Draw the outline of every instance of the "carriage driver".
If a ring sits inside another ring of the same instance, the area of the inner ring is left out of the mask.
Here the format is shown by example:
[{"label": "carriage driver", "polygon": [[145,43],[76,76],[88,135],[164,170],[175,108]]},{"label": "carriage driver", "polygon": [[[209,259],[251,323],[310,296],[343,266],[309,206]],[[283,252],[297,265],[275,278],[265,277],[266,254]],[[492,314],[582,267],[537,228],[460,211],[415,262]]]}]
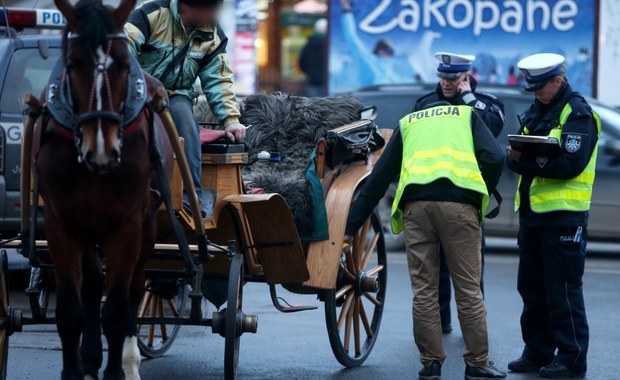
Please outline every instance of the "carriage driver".
[{"label": "carriage driver", "polygon": [[[136,56],[142,68],[163,83],[170,97],[170,111],[179,133],[185,139],[185,151],[204,215],[207,202],[204,198],[201,186],[201,153],[199,127],[193,113],[193,101],[199,95],[193,87],[198,77],[211,109],[225,129],[227,137],[238,142],[245,138],[246,129],[239,121],[240,113],[237,106],[237,99],[233,89],[233,74],[227,59],[226,48],[228,40],[217,21],[223,0],[155,0],[144,3],[130,14],[125,30],[128,34],[130,51]],[[187,196],[183,200],[187,204]]]}]

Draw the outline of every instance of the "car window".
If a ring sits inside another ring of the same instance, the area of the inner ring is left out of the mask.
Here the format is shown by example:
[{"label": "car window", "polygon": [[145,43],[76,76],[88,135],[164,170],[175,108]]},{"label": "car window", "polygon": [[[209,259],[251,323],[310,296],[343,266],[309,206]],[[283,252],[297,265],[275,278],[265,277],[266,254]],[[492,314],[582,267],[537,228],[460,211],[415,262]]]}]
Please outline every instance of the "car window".
[{"label": "car window", "polygon": [[19,49],[14,52],[7,71],[0,98],[0,112],[5,113],[21,113],[24,107],[22,100],[24,94],[31,93],[38,97],[49,79],[52,70],[56,62],[60,56],[60,49],[50,49],[49,56],[46,60],[40,56],[38,49]]},{"label": "car window", "polygon": [[388,92],[378,93],[365,93],[361,92],[352,95],[368,106],[377,106],[378,114],[375,121],[379,128],[394,129],[398,127],[400,119],[412,112],[418,98],[424,95],[420,93],[392,93]]},{"label": "car window", "polygon": [[505,108],[505,127],[502,133],[504,135],[511,134],[515,134],[519,132],[520,126],[518,119],[518,116],[522,114],[530,107],[531,103],[531,99],[524,99],[512,97],[501,99],[503,101]]},{"label": "car window", "polygon": [[600,116],[603,132],[603,137],[612,137],[616,139],[620,139],[620,111],[616,109],[606,107],[599,104],[593,104],[592,106],[594,111]]}]

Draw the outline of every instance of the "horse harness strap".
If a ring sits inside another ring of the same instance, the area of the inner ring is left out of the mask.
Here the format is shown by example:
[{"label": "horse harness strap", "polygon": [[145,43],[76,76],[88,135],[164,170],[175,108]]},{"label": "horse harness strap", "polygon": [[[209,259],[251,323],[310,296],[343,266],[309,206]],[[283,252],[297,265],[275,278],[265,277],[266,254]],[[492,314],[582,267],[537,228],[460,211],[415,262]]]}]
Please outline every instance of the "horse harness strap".
[{"label": "horse harness strap", "polygon": [[[123,137],[126,137],[132,134],[140,125],[144,121],[145,117],[149,116],[151,112],[149,108],[145,107],[142,111],[137,118],[132,121],[131,124],[124,128],[123,129]],[[57,126],[57,130],[61,135],[69,140],[74,140],[75,136],[73,131],[59,124],[54,124]],[[46,117],[50,113],[45,113]],[[45,120],[44,125],[48,124]]]},{"label": "horse harness strap", "polygon": [[[130,56],[130,63],[127,92],[120,113],[112,110],[102,110],[101,100],[96,93],[104,87],[111,103],[111,84],[106,69],[107,58],[109,55],[110,43],[98,62],[95,58],[95,74],[91,93],[89,99],[89,106],[95,110],[81,114],[77,114],[74,106],[71,88],[71,78],[66,69],[66,65],[62,56],[58,61],[53,70],[46,91],[46,107],[49,114],[57,123],[62,135],[73,140],[81,138],[81,124],[91,120],[100,119],[107,119],[121,123],[121,136],[126,136],[135,130],[146,104],[146,84],[144,75],[135,57]],[[121,38],[113,36],[109,38]]]}]

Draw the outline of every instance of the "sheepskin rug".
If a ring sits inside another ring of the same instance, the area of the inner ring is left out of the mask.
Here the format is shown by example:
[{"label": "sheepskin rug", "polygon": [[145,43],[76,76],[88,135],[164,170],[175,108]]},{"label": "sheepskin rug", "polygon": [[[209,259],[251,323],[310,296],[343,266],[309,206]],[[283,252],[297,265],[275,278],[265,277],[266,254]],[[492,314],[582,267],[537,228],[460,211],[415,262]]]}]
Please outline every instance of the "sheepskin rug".
[{"label": "sheepskin rug", "polygon": [[[241,123],[253,126],[248,130],[247,139],[251,147],[250,160],[254,160],[258,152],[265,151],[281,154],[280,162],[256,161],[244,169],[244,176],[253,181],[255,187],[263,188],[268,193],[279,193],[284,197],[292,211],[297,228],[301,236],[314,229],[314,209],[312,204],[310,185],[306,177],[306,173],[311,163],[310,157],[316,145],[317,140],[330,130],[360,119],[359,110],[364,106],[360,101],[352,97],[318,98],[307,98],[279,93],[273,94],[258,94],[247,97],[241,105],[242,114]],[[204,100],[195,106],[195,114],[200,122],[210,122],[214,121]]]}]

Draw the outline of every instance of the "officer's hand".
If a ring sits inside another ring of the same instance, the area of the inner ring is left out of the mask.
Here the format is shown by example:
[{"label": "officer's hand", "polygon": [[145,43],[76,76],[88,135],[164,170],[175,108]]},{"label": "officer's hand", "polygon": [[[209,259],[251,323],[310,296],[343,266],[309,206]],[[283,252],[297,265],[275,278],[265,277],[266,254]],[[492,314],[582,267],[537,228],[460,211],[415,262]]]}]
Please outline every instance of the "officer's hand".
[{"label": "officer's hand", "polygon": [[514,161],[519,161],[521,157],[522,154],[523,153],[514,149],[510,146],[508,146],[507,149],[507,153],[510,158]]},{"label": "officer's hand", "polygon": [[239,123],[235,123],[230,125],[225,129],[226,135],[227,138],[232,141],[239,142],[245,139],[246,135],[246,127],[243,125]]},{"label": "officer's hand", "polygon": [[471,85],[469,81],[469,76],[467,76],[465,80],[460,83],[457,88],[458,93],[461,94],[465,93],[466,92],[472,92]]},{"label": "officer's hand", "polygon": [[350,12],[352,9],[352,0],[340,0],[341,7],[344,12]]}]

